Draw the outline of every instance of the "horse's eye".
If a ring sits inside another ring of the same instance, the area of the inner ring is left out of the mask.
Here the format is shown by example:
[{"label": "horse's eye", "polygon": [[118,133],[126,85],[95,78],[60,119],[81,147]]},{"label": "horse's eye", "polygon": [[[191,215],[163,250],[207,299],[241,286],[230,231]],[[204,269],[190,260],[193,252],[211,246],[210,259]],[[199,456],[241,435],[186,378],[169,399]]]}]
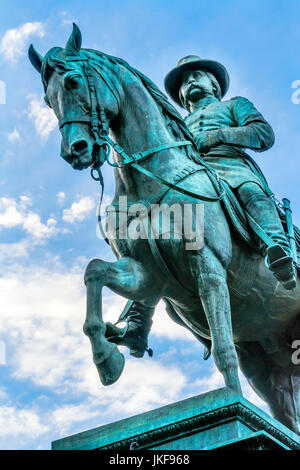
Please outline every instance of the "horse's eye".
[{"label": "horse's eye", "polygon": [[65,88],[69,90],[72,89],[76,89],[80,87],[81,83],[80,77],[78,76],[70,76],[66,75],[64,79],[64,84]]}]

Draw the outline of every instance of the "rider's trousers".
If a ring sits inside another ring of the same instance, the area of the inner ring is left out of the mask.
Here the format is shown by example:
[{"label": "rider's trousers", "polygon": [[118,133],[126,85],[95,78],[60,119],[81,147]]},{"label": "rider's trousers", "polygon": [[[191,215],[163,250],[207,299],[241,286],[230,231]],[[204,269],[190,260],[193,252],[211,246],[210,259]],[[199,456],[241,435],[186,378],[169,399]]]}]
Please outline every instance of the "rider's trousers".
[{"label": "rider's trousers", "polygon": [[[290,247],[283,228],[277,209],[273,200],[268,196],[265,193],[258,184],[251,182],[247,182],[237,188],[238,198],[242,203],[248,212],[274,242],[278,244],[285,250],[287,254],[290,254]],[[261,246],[263,253],[266,247],[263,243]]]}]

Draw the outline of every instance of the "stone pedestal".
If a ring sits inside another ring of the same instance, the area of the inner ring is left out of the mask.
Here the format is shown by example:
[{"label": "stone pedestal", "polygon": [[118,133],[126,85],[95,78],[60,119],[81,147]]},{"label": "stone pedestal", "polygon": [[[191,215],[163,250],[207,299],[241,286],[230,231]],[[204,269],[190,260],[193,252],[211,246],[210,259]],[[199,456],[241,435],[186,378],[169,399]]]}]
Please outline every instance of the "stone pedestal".
[{"label": "stone pedestal", "polygon": [[126,451],[132,449],[163,451],[168,450],[260,450],[279,449],[286,450],[293,449],[300,450],[300,440],[297,435],[239,395],[234,394],[226,388],[222,388],[144,413],[52,442],[52,450],[110,450],[116,452]]}]

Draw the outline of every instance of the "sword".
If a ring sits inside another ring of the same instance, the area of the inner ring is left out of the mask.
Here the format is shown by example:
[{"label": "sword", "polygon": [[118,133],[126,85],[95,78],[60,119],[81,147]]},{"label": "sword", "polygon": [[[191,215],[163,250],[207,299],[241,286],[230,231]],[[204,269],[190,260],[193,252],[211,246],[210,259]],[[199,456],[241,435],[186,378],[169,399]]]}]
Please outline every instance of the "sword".
[{"label": "sword", "polygon": [[292,256],[295,263],[297,262],[297,254],[295,236],[294,232],[294,228],[292,218],[292,212],[290,204],[290,200],[286,198],[283,198],[283,207],[285,214],[286,221],[287,227],[287,235],[286,235],[288,239],[291,251]]}]

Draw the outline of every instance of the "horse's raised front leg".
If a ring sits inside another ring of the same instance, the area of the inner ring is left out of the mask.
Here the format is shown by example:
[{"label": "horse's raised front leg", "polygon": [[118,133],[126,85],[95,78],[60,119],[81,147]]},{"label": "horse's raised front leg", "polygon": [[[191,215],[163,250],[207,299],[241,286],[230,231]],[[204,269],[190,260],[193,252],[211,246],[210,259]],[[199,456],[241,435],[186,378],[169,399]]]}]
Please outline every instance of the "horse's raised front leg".
[{"label": "horse's raised front leg", "polygon": [[116,345],[108,341],[105,337],[106,326],[102,317],[102,289],[105,285],[110,288],[115,292],[127,298],[142,301],[153,294],[154,287],[154,283],[150,281],[148,273],[141,264],[131,258],[122,258],[116,262],[112,263],[97,259],[92,260],[87,266],[84,278],[87,289],[87,311],[86,318],[83,329],[85,334],[89,337],[92,346],[93,358],[103,385],[112,385],[120,376],[124,367],[124,357],[119,351]]},{"label": "horse's raised front leg", "polygon": [[210,268],[207,264],[200,261],[200,268],[198,281],[199,289],[199,293],[209,326],[211,335],[212,345],[212,352],[217,368],[222,374],[224,378],[226,386],[238,393],[242,393],[238,375],[238,361],[237,354],[233,340],[231,318],[230,299],[226,279],[226,272],[220,267],[216,268],[216,263]]}]

